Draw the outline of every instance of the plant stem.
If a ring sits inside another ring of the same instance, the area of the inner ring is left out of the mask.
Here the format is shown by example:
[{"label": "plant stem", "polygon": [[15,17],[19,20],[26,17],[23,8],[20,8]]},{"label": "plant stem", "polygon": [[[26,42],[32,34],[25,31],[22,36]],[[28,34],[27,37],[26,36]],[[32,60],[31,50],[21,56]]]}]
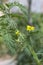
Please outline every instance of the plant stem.
[{"label": "plant stem", "polygon": [[33,56],[33,57],[35,60],[37,64],[38,65],[42,65],[40,61],[37,56],[37,55],[34,50],[31,46],[32,45],[29,45],[29,49],[31,53]]}]

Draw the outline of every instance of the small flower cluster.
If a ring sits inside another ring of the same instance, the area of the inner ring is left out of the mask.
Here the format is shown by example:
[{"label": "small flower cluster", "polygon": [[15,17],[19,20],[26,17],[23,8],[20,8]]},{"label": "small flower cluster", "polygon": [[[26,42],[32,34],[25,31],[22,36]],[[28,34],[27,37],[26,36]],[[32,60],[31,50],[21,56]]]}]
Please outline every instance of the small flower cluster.
[{"label": "small flower cluster", "polygon": [[34,31],[35,29],[35,27],[33,26],[27,25],[26,29],[28,30],[26,31]]},{"label": "small flower cluster", "polygon": [[21,33],[17,30],[15,34],[18,35]]},{"label": "small flower cluster", "polygon": [[[27,25],[26,30],[29,31],[34,31],[35,29],[35,27],[33,26]],[[20,31],[17,30],[15,34],[18,35],[20,34]]]}]

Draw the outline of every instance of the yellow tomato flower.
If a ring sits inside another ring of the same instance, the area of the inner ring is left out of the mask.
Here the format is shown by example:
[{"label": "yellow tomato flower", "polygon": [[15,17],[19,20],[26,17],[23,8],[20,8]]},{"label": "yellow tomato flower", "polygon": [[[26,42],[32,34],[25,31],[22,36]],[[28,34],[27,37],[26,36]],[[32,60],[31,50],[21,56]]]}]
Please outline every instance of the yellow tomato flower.
[{"label": "yellow tomato flower", "polygon": [[36,28],[33,26],[27,25],[27,29],[26,27],[27,31],[32,31]]},{"label": "yellow tomato flower", "polygon": [[21,34],[20,33],[17,29],[16,34],[17,35]]},{"label": "yellow tomato flower", "polygon": [[27,25],[27,29],[26,27],[27,31],[31,31],[31,26]]},{"label": "yellow tomato flower", "polygon": [[31,28],[32,32],[35,28],[33,25]]}]

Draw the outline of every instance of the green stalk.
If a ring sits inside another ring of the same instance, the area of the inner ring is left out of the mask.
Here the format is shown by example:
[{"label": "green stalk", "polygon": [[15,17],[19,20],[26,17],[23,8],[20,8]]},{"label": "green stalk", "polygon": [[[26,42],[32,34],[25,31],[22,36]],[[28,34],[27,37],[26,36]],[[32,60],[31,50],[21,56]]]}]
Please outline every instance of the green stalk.
[{"label": "green stalk", "polygon": [[32,45],[29,45],[29,49],[31,53],[33,56],[33,57],[35,60],[37,64],[38,65],[42,65],[39,59],[38,58],[38,57],[34,50],[31,46]]},{"label": "green stalk", "polygon": [[[34,60],[36,61],[37,65],[42,65],[39,59],[38,58],[37,54],[36,53],[30,44],[29,46],[28,44],[28,47],[30,51],[33,56]],[[23,35],[21,33],[21,38],[24,39]]]}]

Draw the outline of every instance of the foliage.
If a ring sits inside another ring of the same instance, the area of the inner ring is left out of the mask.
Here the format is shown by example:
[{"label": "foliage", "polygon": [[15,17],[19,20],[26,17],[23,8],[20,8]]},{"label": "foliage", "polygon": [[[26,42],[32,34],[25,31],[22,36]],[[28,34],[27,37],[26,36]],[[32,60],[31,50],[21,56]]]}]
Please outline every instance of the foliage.
[{"label": "foliage", "polygon": [[[42,63],[40,62],[43,62],[43,54],[42,56],[43,50],[43,34],[42,36],[43,33],[41,25],[42,26],[41,22],[42,24],[41,20],[43,19],[39,20],[40,18],[40,16],[32,15],[32,22],[33,24],[34,25],[30,26],[28,23],[30,23],[28,21],[28,17],[29,13],[28,15],[28,9],[19,3],[15,2],[14,3],[10,3],[6,4],[2,3],[0,5],[0,11],[3,11],[4,15],[0,17],[0,56],[2,54],[9,53],[14,54],[12,55],[17,54],[18,54],[18,65],[33,65],[31,64],[37,65],[41,65]],[[19,7],[22,13],[23,14],[19,13],[10,13],[10,9],[14,6],[15,6]],[[29,28],[27,31],[27,26],[29,26],[32,28],[32,26],[35,27],[33,28],[35,29],[30,30]],[[6,48],[6,52],[5,50]]]}]

